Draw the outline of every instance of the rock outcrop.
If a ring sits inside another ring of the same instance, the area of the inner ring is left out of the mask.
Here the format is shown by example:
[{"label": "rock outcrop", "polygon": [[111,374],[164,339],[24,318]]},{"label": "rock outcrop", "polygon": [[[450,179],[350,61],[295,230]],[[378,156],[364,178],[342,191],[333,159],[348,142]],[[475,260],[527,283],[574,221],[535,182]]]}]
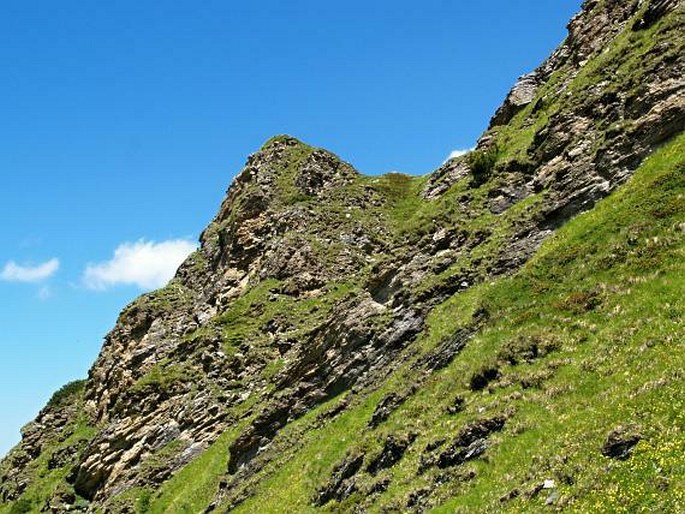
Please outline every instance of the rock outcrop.
[{"label": "rock outcrop", "polygon": [[[121,313],[84,385],[70,392],[69,401],[51,404],[24,430],[22,442],[0,466],[0,499],[8,504],[22,501],[38,511],[146,512],[141,506],[183,469],[217,447],[224,448],[226,467],[210,479],[213,495],[201,508],[227,510],[240,507],[299,447],[298,426],[325,427],[378,394],[390,378],[408,372],[412,383],[397,384],[364,413],[363,430],[380,432],[423,386],[436,381],[488,319],[488,305],[478,306],[462,326],[431,346],[425,342],[430,317],[448,300],[518,271],[554,231],[625,183],[651,153],[685,129],[685,28],[682,2],[673,0],[587,1],[569,24],[569,35],[560,48],[535,71],[519,79],[472,153],[449,161],[424,179],[395,174],[366,178],[336,156],[287,136],[277,136],[252,155],[234,180],[216,216],[200,237],[200,247],[182,266],[166,288],[141,296]],[[485,456],[506,427],[515,426],[515,409],[487,405],[498,413],[468,423],[450,439],[442,438],[409,458],[420,430],[431,430],[418,422],[416,431],[378,436],[380,451],[375,454],[360,451],[343,458],[307,501],[320,508],[330,502],[361,512],[391,487],[390,472],[404,461],[417,462],[415,475],[425,482],[399,509],[421,511],[445,495],[443,485],[470,482],[478,473],[468,463]],[[536,360],[501,356],[501,362],[483,364],[491,372],[466,391],[478,395],[508,382],[531,388],[553,375],[559,363],[516,380],[500,375],[500,368]],[[619,440],[614,436],[601,451],[624,459],[639,439]],[[449,420],[461,415],[468,401],[452,394]],[[46,492],[38,486],[47,472],[61,486]]]}]

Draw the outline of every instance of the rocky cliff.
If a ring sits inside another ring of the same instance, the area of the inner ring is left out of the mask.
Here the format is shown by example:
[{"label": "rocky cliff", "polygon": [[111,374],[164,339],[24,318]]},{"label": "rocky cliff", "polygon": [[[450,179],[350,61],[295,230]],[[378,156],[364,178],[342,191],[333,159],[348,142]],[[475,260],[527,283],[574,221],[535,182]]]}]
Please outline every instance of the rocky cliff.
[{"label": "rocky cliff", "polygon": [[65,386],[23,431],[23,440],[0,464],[0,512],[307,512],[390,512],[527,510],[572,508],[591,511],[648,508],[681,511],[684,474],[677,457],[685,450],[682,387],[684,317],[685,150],[685,10],[680,0],[588,0],[569,25],[569,37],[537,70],[520,78],[473,151],[422,177],[362,175],[335,155],[286,136],[274,137],[249,159],[230,187],[216,217],[200,237],[201,245],[165,288],[140,297],[122,312],[85,381]]}]

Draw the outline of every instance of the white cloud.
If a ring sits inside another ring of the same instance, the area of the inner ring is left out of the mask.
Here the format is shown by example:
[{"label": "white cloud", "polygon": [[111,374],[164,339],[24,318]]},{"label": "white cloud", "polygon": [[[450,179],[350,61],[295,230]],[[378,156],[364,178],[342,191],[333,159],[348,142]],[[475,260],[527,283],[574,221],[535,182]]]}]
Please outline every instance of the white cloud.
[{"label": "white cloud", "polygon": [[19,265],[12,261],[7,262],[0,273],[0,279],[5,281],[18,282],[39,282],[47,279],[53,275],[59,268],[60,263],[58,259],[54,258],[41,264],[35,266],[27,265]]},{"label": "white cloud", "polygon": [[157,243],[150,241],[125,242],[115,249],[113,257],[109,261],[88,265],[83,275],[83,281],[87,288],[98,290],[104,290],[110,287],[122,284],[135,285],[142,289],[154,289],[164,286],[173,276],[178,267],[197,246],[195,243],[187,240],[177,239]]},{"label": "white cloud", "polygon": [[459,157],[464,155],[472,151],[473,149],[474,148],[471,148],[467,149],[460,149],[452,151],[447,158],[445,162],[449,161],[451,159]]}]

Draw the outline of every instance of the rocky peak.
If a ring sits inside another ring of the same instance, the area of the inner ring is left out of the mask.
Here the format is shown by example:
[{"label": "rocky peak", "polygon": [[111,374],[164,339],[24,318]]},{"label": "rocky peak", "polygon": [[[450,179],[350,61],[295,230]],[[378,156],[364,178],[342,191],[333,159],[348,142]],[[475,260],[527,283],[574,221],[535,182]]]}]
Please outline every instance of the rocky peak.
[{"label": "rocky peak", "polygon": [[[425,387],[441,383],[441,375],[490,318],[489,302],[474,301],[503,275],[515,275],[553,231],[624,183],[651,152],[685,128],[684,40],[682,2],[670,0],[636,1],[588,0],[570,24],[567,40],[540,68],[518,81],[473,153],[451,160],[427,177],[387,176],[367,178],[333,154],[284,135],[272,138],[250,157],[229,188],[217,214],[201,236],[201,248],[187,259],[168,286],[139,298],[122,312],[83,385],[74,390],[69,405],[49,406],[25,433],[24,442],[0,468],[0,499],[10,503],[30,493],[41,497],[43,511],[78,511],[75,494],[91,501],[88,511],[137,512],[177,473],[200,470],[209,460],[222,464],[202,486],[208,498],[188,511],[229,510],[258,493],[264,480],[297,452],[305,430],[324,428],[361,405],[373,422],[356,437],[395,424],[391,414]],[[450,420],[424,421],[430,406],[412,407],[417,423],[407,434],[373,435],[383,447],[375,458],[349,454],[332,489],[334,501],[361,501],[366,511],[389,484],[378,482],[363,495],[355,475],[389,476],[406,451],[417,462],[414,440],[424,441],[420,468],[431,476],[408,502],[389,509],[397,511],[424,509],[423,497],[438,500],[441,483],[455,484],[455,476],[434,474],[436,468],[452,469],[482,454],[516,423],[516,408],[464,425],[457,413],[480,406],[479,397],[510,378],[496,359],[474,375],[467,392],[457,378],[429,401],[439,403],[445,391],[462,390],[449,409]],[[609,292],[600,289],[569,296],[578,308]],[[429,424],[452,432],[427,445],[423,432]],[[61,482],[59,493],[49,494],[42,490],[42,475]],[[521,350],[533,360],[544,354],[542,342]],[[330,457],[328,446],[319,448],[329,461],[345,462],[344,456]],[[500,409],[498,402],[483,404],[483,410]],[[209,454],[199,467],[183,467]]]},{"label": "rocky peak", "polygon": [[560,47],[534,71],[520,77],[490,121],[489,129],[508,123],[518,112],[531,103],[540,87],[547,83],[554,72],[561,72],[564,67],[574,70],[565,77],[570,81],[590,59],[602,52],[613,39],[622,32],[628,22],[632,20],[631,31],[644,30],[651,26],[659,19],[682,4],[682,0],[585,0],[581,10],[567,25],[568,35]]},{"label": "rocky peak", "polygon": [[252,217],[255,212],[271,207],[275,208],[279,206],[270,204],[275,201],[287,204],[298,198],[291,196],[298,193],[303,197],[319,197],[328,190],[347,184],[359,175],[356,170],[329,151],[312,147],[291,136],[283,135],[271,138],[255,153],[249,156],[244,167],[238,174],[229,188],[215,221],[221,222],[227,219],[239,203],[240,213],[247,217]]},{"label": "rocky peak", "polygon": [[265,143],[258,152],[251,155],[232,183],[216,217],[201,236],[202,251],[211,261],[226,263],[238,257],[240,262],[234,262],[238,267],[245,268],[263,248],[262,242],[291,230],[315,223],[308,203],[316,199],[324,200],[359,177],[359,172],[330,152],[312,147],[290,136],[276,136]]},{"label": "rocky peak", "polygon": [[533,100],[542,79],[537,71],[520,77],[506,98],[503,104],[498,109],[490,122],[490,128],[508,123],[514,115]]}]

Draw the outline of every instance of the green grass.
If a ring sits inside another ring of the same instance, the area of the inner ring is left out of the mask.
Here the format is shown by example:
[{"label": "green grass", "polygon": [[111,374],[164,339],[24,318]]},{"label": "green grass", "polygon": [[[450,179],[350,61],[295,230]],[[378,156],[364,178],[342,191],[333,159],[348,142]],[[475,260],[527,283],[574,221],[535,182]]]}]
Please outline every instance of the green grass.
[{"label": "green grass", "polygon": [[[195,514],[203,511],[216,495],[221,477],[225,474],[228,463],[230,445],[246,423],[240,423],[225,432],[198,457],[178,471],[157,490],[144,486],[133,487],[107,500],[104,510],[108,512],[134,512],[138,514]],[[172,455],[178,448],[179,442],[172,442],[156,456],[162,465],[165,454]]]},{"label": "green grass", "polygon": [[203,511],[216,494],[220,478],[226,472],[229,454],[228,449],[231,443],[238,434],[242,425],[237,425],[224,433],[199,457],[186,466],[163,485],[159,491],[149,497],[147,509],[140,509],[139,513],[160,514],[178,514],[183,513],[194,514]]},{"label": "green grass", "polygon": [[427,177],[414,177],[399,173],[388,173],[388,174],[376,177],[365,177],[365,181],[371,187],[380,193],[385,200],[384,213],[388,218],[392,228],[396,231],[402,227],[417,211],[420,207],[422,203],[419,193],[425,185]]},{"label": "green grass", "polygon": [[[436,512],[532,511],[542,509],[549,493],[529,498],[525,496],[546,478],[557,483],[555,503],[582,512],[682,511],[685,470],[680,456],[685,444],[681,370],[685,365],[683,342],[685,306],[681,295],[685,287],[685,135],[651,156],[627,186],[560,230],[518,274],[453,297],[433,311],[419,347],[426,351],[457,329],[468,324],[475,309],[486,309],[489,315],[486,325],[450,366],[432,377],[375,432],[365,426],[383,392],[395,390],[413,377],[410,368],[402,367],[385,385],[325,427],[305,431],[299,449],[265,474],[256,491],[236,512],[314,512],[311,499],[343,457],[351,451],[378,452],[386,434],[420,433],[401,461],[382,475],[391,479],[389,489],[367,505],[362,494],[353,495],[343,504],[330,503],[323,511],[346,511],[359,503],[369,512],[405,509],[408,495],[436,479],[436,470],[417,476],[421,452],[427,443],[441,437],[449,438],[469,421],[507,411],[511,416],[502,433],[493,435],[486,456],[464,465],[461,472],[474,471],[475,479],[446,481],[431,496]],[[600,448],[608,433],[619,425],[637,425],[643,438],[628,461],[617,461],[601,456]],[[467,381],[485,362],[498,366],[502,376],[483,391],[470,391]],[[511,364],[511,354],[532,340],[549,348],[536,359]],[[446,415],[446,408],[457,394],[465,398],[465,410],[456,416]],[[517,489],[521,496],[503,504],[499,498]],[[369,485],[376,479],[362,472],[358,483]],[[294,427],[289,424],[277,438],[287,439]]]},{"label": "green grass", "polygon": [[[298,512],[317,512],[311,504],[311,499],[322,478],[327,475],[335,464],[342,459],[350,446],[354,443],[357,436],[363,429],[375,406],[375,402],[381,397],[377,392],[356,410],[345,412],[330,425],[320,430],[308,430],[304,432],[306,438],[306,446],[285,461],[272,466],[269,470],[274,474],[259,484],[257,490],[257,495],[249,499],[232,512],[245,513],[259,512],[263,513]],[[301,426],[311,421],[322,407],[296,422],[288,425],[279,438],[286,439]]]},{"label": "green grass", "polygon": [[[95,436],[97,430],[89,424],[87,417],[82,411],[83,403],[83,384],[80,380],[66,385],[56,393],[52,400],[49,408],[54,409],[72,408],[76,414],[42,447],[40,455],[29,463],[25,474],[30,477],[27,488],[17,500],[8,504],[0,505],[0,514],[14,514],[22,512],[37,512],[43,507],[47,499],[61,493],[73,494],[73,488],[67,483],[66,478],[71,471],[73,464],[68,463],[61,467],[50,469],[49,462],[53,456],[62,450],[74,446],[83,448],[89,440]],[[79,499],[82,504],[86,500]]]},{"label": "green grass", "polygon": [[80,396],[84,391],[86,380],[75,380],[66,384],[53,394],[47,404],[47,408],[58,408],[67,404],[73,400],[75,396]]},{"label": "green grass", "polygon": [[131,385],[127,392],[128,396],[138,395],[150,391],[167,391],[177,384],[192,382],[199,378],[198,371],[186,363],[182,363],[178,364],[171,361],[163,361],[156,364],[144,375],[141,378]]},{"label": "green grass", "polygon": [[[573,76],[568,66],[563,66],[555,72],[545,84],[541,86],[532,102],[519,112],[508,124],[495,127],[489,134],[494,137],[494,143],[500,151],[491,175],[496,176],[504,170],[530,166],[537,157],[532,151],[535,136],[545,129],[552,117],[578,112],[590,107],[596,100],[597,91],[605,95],[619,94],[635,100],[643,93],[641,89],[650,75],[655,73],[659,65],[677,58],[685,52],[685,37],[681,31],[685,12],[681,10],[663,18],[648,29],[636,32],[625,30],[612,40],[600,54],[593,58]],[[605,143],[606,138],[626,130],[630,135],[631,119],[614,119],[611,115],[594,117],[593,122],[598,130],[599,139],[594,142],[595,150],[601,149]],[[651,53],[658,47],[667,48],[664,55],[655,58]],[[597,84],[606,84],[604,88],[597,88]],[[574,137],[585,137],[585,134],[578,134]]]},{"label": "green grass", "polygon": [[[543,163],[544,131],[552,118],[592,108],[596,93],[625,95],[626,105],[639,96],[647,75],[684,52],[685,38],[678,30],[684,17],[682,10],[639,32],[624,31],[575,75],[564,65],[540,88],[535,99],[506,125],[493,128],[492,151],[476,151],[466,156],[473,173],[430,202],[419,195],[429,179],[395,173],[372,177],[359,175],[315,201],[295,185],[299,170],[317,149],[280,135],[264,144],[264,152],[276,142],[289,144],[277,159],[269,161],[275,180],[270,206],[287,214],[305,214],[312,220],[296,233],[284,233],[281,244],[298,248],[307,244],[332,279],[314,294],[287,294],[288,279],[258,278],[227,309],[182,342],[192,351],[184,363],[165,360],[153,366],[128,391],[142,396],[192,383],[192,393],[206,387],[219,396],[218,386],[203,378],[198,357],[216,339],[229,359],[248,352],[264,389],[228,411],[229,418],[242,419],[157,490],[139,484],[107,501],[112,512],[165,513],[199,513],[215,499],[220,481],[226,477],[230,445],[275,387],[273,383],[287,362],[263,328],[271,321],[283,323],[278,338],[301,341],[329,316],[337,302],[359,295],[375,264],[392,264],[408,249],[429,248],[440,230],[456,231],[463,247],[446,251],[445,264],[410,289],[420,299],[464,274],[476,280],[469,289],[432,308],[423,333],[401,356],[402,364],[377,388],[346,396],[351,405],[330,423],[319,422],[319,415],[343,399],[335,398],[281,429],[267,454],[274,456],[257,475],[237,488],[254,492],[236,512],[404,512],[411,494],[431,489],[425,508],[438,512],[535,512],[543,510],[550,491],[533,492],[544,479],[555,479],[554,506],[578,512],[685,512],[685,402],[683,395],[685,307],[685,136],[679,137],[650,157],[626,186],[559,230],[515,276],[491,279],[492,266],[516,235],[538,216],[546,191],[531,195],[497,215],[490,211],[491,200],[504,188]],[[16,503],[0,506],[0,514],[39,510],[54,494],[74,492],[65,480],[71,466],[48,470],[48,460],[57,451],[92,438],[97,430],[78,414],[27,467],[31,483]],[[400,462],[374,476],[362,470],[356,477],[359,490],[344,501],[314,508],[311,501],[337,465],[350,453],[363,452],[367,462],[379,453],[388,435],[400,436],[419,434]],[[503,430],[490,436],[487,453],[442,476],[435,467],[418,474],[427,444],[452,438],[473,421],[501,414],[509,416]],[[174,280],[165,288],[143,296],[121,313],[124,318],[140,309],[160,316],[188,306],[192,293]],[[448,367],[430,375],[416,366],[422,358],[465,327],[479,331]],[[609,431],[627,425],[643,438],[626,461],[607,459],[599,451]],[[634,121],[610,116],[593,119],[593,151],[602,152],[621,134],[631,137]],[[210,226],[204,236],[219,243],[219,233],[231,225],[263,186],[248,182],[225,219]],[[407,391],[412,384],[419,388],[373,431],[366,423],[385,394]],[[82,401],[83,382],[70,383],[56,393],[47,406],[57,410]],[[183,446],[174,441],[140,465],[143,471],[162,465]],[[364,254],[341,240],[358,231],[373,239],[376,250]],[[351,254],[357,261],[354,279],[335,275]],[[472,384],[484,367],[498,372],[482,389]],[[198,251],[188,265],[198,274],[210,265]],[[387,490],[372,496],[372,485],[389,479]],[[447,412],[457,397],[464,403],[461,412]],[[653,58],[653,52],[668,43],[664,56]]]},{"label": "green grass", "polygon": [[273,351],[271,338],[262,330],[265,324],[271,320],[288,321],[288,329],[285,333],[286,337],[295,338],[309,332],[323,320],[335,303],[355,289],[354,284],[332,283],[326,285],[324,294],[313,297],[296,297],[276,293],[283,282],[273,279],[267,279],[255,285],[242,296],[234,301],[228,309],[213,320],[213,324],[221,330],[225,353],[229,355],[235,354],[242,344],[248,344],[252,347],[262,346],[265,352]]},{"label": "green grass", "polygon": [[500,151],[496,144],[487,149],[471,151],[466,158],[469,166],[471,170],[473,183],[477,186],[486,182],[490,177],[500,155]]}]

